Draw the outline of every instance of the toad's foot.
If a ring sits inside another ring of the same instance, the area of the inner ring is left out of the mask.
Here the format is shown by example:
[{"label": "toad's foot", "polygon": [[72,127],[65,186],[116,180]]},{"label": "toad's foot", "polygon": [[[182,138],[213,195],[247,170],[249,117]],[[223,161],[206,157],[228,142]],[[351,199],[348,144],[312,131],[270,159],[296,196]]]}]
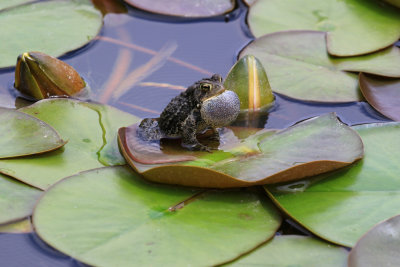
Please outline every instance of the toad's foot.
[{"label": "toad's foot", "polygon": [[206,151],[211,153],[213,151],[211,150],[216,150],[216,148],[209,147],[202,144],[198,142],[196,143],[186,143],[182,142],[182,147],[183,147],[189,150],[196,151]]}]

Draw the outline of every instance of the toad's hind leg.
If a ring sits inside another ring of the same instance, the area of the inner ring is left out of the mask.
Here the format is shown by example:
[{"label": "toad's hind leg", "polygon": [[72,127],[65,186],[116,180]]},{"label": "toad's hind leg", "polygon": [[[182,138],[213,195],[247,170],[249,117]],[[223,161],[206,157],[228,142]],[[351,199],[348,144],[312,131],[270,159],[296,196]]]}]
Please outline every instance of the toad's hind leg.
[{"label": "toad's hind leg", "polygon": [[155,119],[149,118],[147,118],[142,120],[138,127],[137,132],[138,136],[144,141],[158,141],[162,138],[162,134],[159,127],[158,121]]},{"label": "toad's hind leg", "polygon": [[210,152],[211,150],[212,149],[202,144],[198,141],[196,137],[197,131],[197,121],[195,116],[192,112],[184,121],[182,124],[182,146],[187,149],[192,150],[197,150],[206,151]]}]

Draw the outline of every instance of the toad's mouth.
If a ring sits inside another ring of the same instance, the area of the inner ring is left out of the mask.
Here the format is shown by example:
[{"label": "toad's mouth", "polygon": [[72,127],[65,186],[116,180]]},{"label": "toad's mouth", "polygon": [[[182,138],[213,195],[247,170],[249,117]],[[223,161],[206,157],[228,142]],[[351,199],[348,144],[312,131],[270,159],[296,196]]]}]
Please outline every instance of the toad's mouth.
[{"label": "toad's mouth", "polygon": [[204,98],[203,99],[202,98],[203,102],[214,98],[217,97],[226,91],[227,91],[227,88],[226,90],[223,86],[219,91],[212,95]]}]

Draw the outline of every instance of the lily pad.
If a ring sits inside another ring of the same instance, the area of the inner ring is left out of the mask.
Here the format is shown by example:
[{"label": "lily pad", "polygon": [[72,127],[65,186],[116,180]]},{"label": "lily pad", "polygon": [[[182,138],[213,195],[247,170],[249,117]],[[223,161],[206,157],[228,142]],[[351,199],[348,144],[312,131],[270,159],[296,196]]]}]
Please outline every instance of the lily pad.
[{"label": "lily pad", "polygon": [[400,121],[400,79],[393,79],[369,75],[361,73],[359,79],[361,91],[368,102],[372,106],[378,111],[387,117],[392,119],[396,121]]},{"label": "lily pad", "polygon": [[235,5],[235,1],[231,0],[169,0],[171,1],[157,0],[148,1],[146,0],[124,0],[128,3],[133,6],[144,10],[149,12],[161,14],[166,15],[186,17],[207,17],[221,15],[225,13],[229,12],[234,9]]},{"label": "lily pad", "polygon": [[358,241],[356,245],[349,254],[348,267],[356,267],[358,266],[363,267],[388,266],[396,266],[399,262],[400,240],[400,215],[399,215],[380,223],[369,231]]},{"label": "lily pad", "polygon": [[61,147],[66,143],[52,127],[44,122],[36,118],[21,112],[5,108],[0,108],[0,159],[5,158],[19,157],[47,152],[55,150]]},{"label": "lily pad", "polygon": [[379,222],[398,214],[400,203],[400,178],[398,174],[400,170],[400,141],[398,137],[400,133],[400,123],[386,123],[384,124],[369,124],[353,127],[361,135],[365,148],[365,157],[350,168],[344,169],[312,179],[290,184],[266,187],[268,193],[276,204],[287,214],[307,229],[320,237],[332,242],[350,247],[354,246],[358,239],[373,226]]},{"label": "lily pad", "polygon": [[109,167],[82,173],[63,180],[50,188],[39,202],[34,212],[33,222],[38,235],[51,246],[87,264],[98,266],[129,266],[133,264],[144,266],[155,266],[164,265],[185,266],[195,263],[202,266],[211,266],[231,260],[253,249],[273,236],[280,224],[280,217],[268,200],[257,193],[249,191],[218,191],[200,192],[189,189],[152,184],[145,181],[126,167]]},{"label": "lily pad", "polygon": [[[249,186],[295,180],[333,170],[350,164],[363,157],[363,146],[360,138],[357,133],[338,120],[335,114],[331,113],[319,117],[310,119],[283,130],[275,132],[261,131],[234,144],[223,146],[219,150],[212,153],[202,152],[195,153],[185,150],[178,145],[169,151],[166,146],[163,150],[147,151],[144,146],[151,147],[151,143],[143,143],[136,134],[135,126],[119,129],[119,136],[120,147],[128,163],[137,171],[143,175],[146,179],[157,182],[200,187],[216,187],[220,188]],[[150,160],[152,153],[157,155],[157,164],[145,164],[150,162],[141,162],[142,156]],[[178,161],[187,161],[183,162],[172,162],[168,159],[171,155]],[[167,163],[162,163],[163,157]]]},{"label": "lily pad", "polygon": [[30,220],[31,219],[25,219],[20,221],[8,224],[2,225],[0,225],[0,233],[28,233],[32,232],[32,226]]},{"label": "lily pad", "polygon": [[37,199],[41,196],[42,192],[41,190],[32,187],[14,180],[4,175],[0,174],[0,224],[4,224],[20,220],[31,215],[34,206]]},{"label": "lily pad", "polygon": [[33,0],[2,0],[0,3],[0,10],[1,10],[12,7],[23,4],[35,1]]},{"label": "lily pad", "polygon": [[40,51],[53,56],[59,56],[65,53],[83,46],[97,35],[102,25],[102,17],[100,12],[93,7],[89,0],[74,0],[68,1],[63,0],[59,1],[49,1],[37,2],[18,6],[4,10],[0,14],[0,25],[8,25],[0,28],[0,53],[2,56],[0,63],[0,68],[9,67],[15,65],[16,60],[19,55],[27,51]]},{"label": "lily pad", "polygon": [[66,99],[50,99],[40,101],[28,107],[18,110],[40,119],[53,126],[68,143],[62,149],[33,157],[28,157],[17,159],[10,159],[0,160],[0,172],[11,176],[26,183],[42,189],[45,189],[60,179],[74,174],[81,171],[102,167],[106,165],[118,165],[125,164],[125,161],[118,150],[117,138],[116,137],[118,128],[138,121],[137,117],[121,111],[109,106],[82,102],[76,100]]},{"label": "lily pad", "polygon": [[234,91],[239,97],[240,101],[240,108],[242,112],[251,112],[268,109],[274,103],[274,96],[271,89],[266,72],[259,60],[251,55],[246,55],[237,62],[230,70],[224,82],[224,86],[226,89]]},{"label": "lily pad", "polygon": [[335,58],[331,57],[327,54],[325,42],[325,33],[312,31],[289,31],[270,34],[257,39],[246,47],[240,54],[240,58],[246,55],[253,55],[259,59],[268,72],[268,77],[273,91],[298,99],[310,101],[329,102],[348,102],[361,100],[358,88],[358,76],[354,73],[347,72],[345,71],[357,72],[361,71],[391,77],[400,77],[400,49],[397,47],[391,47],[376,53],[363,56],[347,58]]},{"label": "lily pad", "polygon": [[400,1],[398,0],[382,0],[390,4],[399,8],[400,8]]},{"label": "lily pad", "polygon": [[291,235],[286,235],[282,236],[276,236],[269,242],[249,254],[244,256],[228,266],[283,266],[310,267],[312,266],[317,267],[321,266],[328,267],[346,266],[348,252],[344,248],[335,246],[310,237]]},{"label": "lily pad", "polygon": [[269,0],[259,0],[250,7],[248,18],[248,23],[253,34],[257,37],[273,32],[291,30],[315,30],[328,32],[326,41],[329,53],[336,56],[351,56],[365,54],[373,52],[389,46],[396,42],[400,36],[400,14],[396,8],[387,5],[383,5],[375,0],[368,0],[364,1],[352,0],[343,1],[329,0],[322,1],[318,0],[295,0],[291,1]]}]

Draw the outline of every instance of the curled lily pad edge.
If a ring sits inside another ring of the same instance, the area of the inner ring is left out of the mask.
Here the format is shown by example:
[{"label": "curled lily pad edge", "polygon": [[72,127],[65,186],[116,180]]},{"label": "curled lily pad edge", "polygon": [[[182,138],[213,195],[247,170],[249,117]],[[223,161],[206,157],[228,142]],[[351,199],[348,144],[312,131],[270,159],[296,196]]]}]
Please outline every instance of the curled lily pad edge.
[{"label": "curled lily pad edge", "polygon": [[68,143],[68,140],[63,140],[59,133],[54,129],[54,127],[47,123],[35,117],[25,113],[18,110],[3,108],[0,107],[0,111],[2,109],[13,110],[18,113],[29,118],[30,119],[39,123],[44,124],[56,135],[60,142],[60,144],[52,148],[36,152],[28,153],[15,156],[8,156],[4,157],[0,156],[0,160],[12,159],[17,158],[22,158],[22,157],[38,155],[54,151],[61,148]]},{"label": "curled lily pad edge", "polygon": [[[167,164],[163,166],[157,166],[141,172],[136,168],[132,155],[127,146],[125,133],[127,127],[123,127],[118,130],[118,143],[121,153],[132,169],[139,174],[143,176],[146,180],[157,183],[177,185],[192,187],[209,188],[226,188],[247,187],[257,185],[263,185],[297,181],[303,179],[342,168],[352,164],[363,158],[364,154],[364,146],[361,138],[355,130],[350,127],[348,128],[360,138],[362,152],[359,157],[355,158],[352,162],[344,162],[328,160],[319,160],[300,164],[278,172],[272,175],[256,181],[246,181],[207,167],[173,164]],[[312,169],[318,170],[321,165],[328,166],[324,172],[318,172],[307,175],[301,175],[295,179],[291,178],[293,174],[306,167]],[[178,184],[175,177],[183,172],[184,169],[191,169],[192,173],[191,180],[185,179],[181,179]],[[301,122],[320,117],[316,116],[300,121],[289,127],[280,131],[286,130]],[[338,123],[346,125],[339,120],[335,113],[326,113],[334,115]],[[286,172],[285,179],[279,179]],[[207,177],[207,182],[203,177]],[[195,170],[195,176],[193,170]]]}]

